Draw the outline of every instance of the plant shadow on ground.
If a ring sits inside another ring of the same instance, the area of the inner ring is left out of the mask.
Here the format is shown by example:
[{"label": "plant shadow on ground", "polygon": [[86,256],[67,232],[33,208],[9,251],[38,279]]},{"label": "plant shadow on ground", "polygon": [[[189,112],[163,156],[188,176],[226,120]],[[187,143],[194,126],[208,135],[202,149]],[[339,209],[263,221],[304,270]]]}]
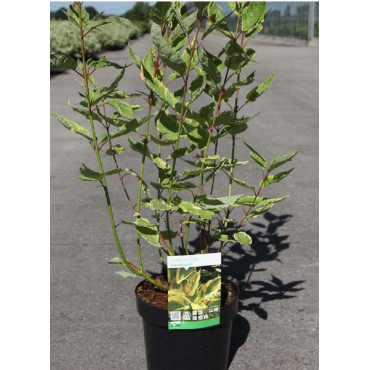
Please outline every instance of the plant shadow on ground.
[{"label": "plant shadow on ground", "polygon": [[[266,263],[274,261],[281,262],[280,257],[280,253],[290,247],[288,241],[289,235],[282,233],[281,229],[286,222],[293,216],[291,215],[275,215],[270,212],[266,212],[263,217],[263,222],[251,222],[253,229],[245,230],[252,238],[253,242],[251,247],[243,246],[239,244],[234,244],[225,248],[222,261],[222,277],[237,283],[239,290],[239,312],[248,311],[252,311],[259,317],[264,320],[268,320],[268,313],[264,307],[264,303],[277,300],[294,298],[296,293],[304,288],[300,286],[305,280],[299,280],[286,283],[272,274],[270,280],[253,280],[253,273],[267,271]],[[228,366],[230,366],[239,348],[246,342],[250,329],[249,322],[239,313],[233,321]],[[190,243],[192,249],[191,253],[198,253],[199,237]]]}]

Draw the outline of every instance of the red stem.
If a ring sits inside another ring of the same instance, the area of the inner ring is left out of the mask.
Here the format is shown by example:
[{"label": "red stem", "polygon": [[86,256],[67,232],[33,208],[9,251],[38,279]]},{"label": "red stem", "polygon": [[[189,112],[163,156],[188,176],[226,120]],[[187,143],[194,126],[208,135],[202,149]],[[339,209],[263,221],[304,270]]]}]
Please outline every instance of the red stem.
[{"label": "red stem", "polygon": [[252,210],[255,205],[255,202],[259,195],[262,189],[263,185],[266,180],[268,176],[269,172],[267,171],[262,180],[259,187],[258,192],[257,192],[253,201],[251,205],[243,218],[240,223],[236,228],[235,231],[239,229],[241,227],[245,220],[250,214]]}]

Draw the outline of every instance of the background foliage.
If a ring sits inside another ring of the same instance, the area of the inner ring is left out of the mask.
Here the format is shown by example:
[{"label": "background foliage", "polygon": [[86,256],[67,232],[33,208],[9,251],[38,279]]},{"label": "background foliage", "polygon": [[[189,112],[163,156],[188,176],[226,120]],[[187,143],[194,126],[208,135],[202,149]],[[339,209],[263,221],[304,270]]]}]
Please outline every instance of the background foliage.
[{"label": "background foliage", "polygon": [[[87,56],[95,56],[104,49],[121,49],[127,44],[130,39],[134,39],[140,36],[141,32],[137,26],[130,27],[116,23],[112,23],[106,25],[97,32],[88,34],[85,39],[85,45]],[[78,30],[68,21],[59,20],[50,22],[50,53],[58,53],[78,58],[81,58],[81,50],[80,39]]]},{"label": "background foliage", "polygon": [[[124,48],[130,39],[137,39],[141,34],[150,32],[149,14],[152,7],[147,3],[141,2],[137,2],[134,7],[126,12],[122,16],[130,20],[134,26],[132,27],[117,23],[111,23],[106,25],[98,30],[87,35],[85,39],[85,45],[87,56],[95,56],[103,50],[116,50]],[[69,22],[66,13],[68,9],[62,8],[57,11],[50,13],[50,52],[62,54],[77,58],[81,58],[80,41],[78,29]],[[109,15],[99,14],[94,7],[86,7],[85,9],[91,19],[96,17],[96,23],[100,20],[106,19]]]}]

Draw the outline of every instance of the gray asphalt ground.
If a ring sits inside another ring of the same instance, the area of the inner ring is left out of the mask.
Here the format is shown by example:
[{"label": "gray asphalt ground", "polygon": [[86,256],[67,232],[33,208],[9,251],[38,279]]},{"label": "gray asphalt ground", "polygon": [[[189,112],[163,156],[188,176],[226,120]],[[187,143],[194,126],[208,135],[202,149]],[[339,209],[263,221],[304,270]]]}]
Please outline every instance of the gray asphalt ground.
[{"label": "gray asphalt ground", "polygon": [[[262,195],[270,196],[291,194],[289,198],[276,206],[265,216],[246,226],[254,241],[252,249],[235,246],[227,249],[223,261],[225,275],[238,281],[241,294],[240,310],[234,324],[230,355],[230,369],[318,369],[318,198],[319,70],[319,48],[268,45],[256,42],[250,44],[257,51],[256,82],[261,82],[274,70],[275,80],[270,90],[256,102],[243,110],[244,115],[261,114],[251,121],[245,138],[262,154],[269,158],[297,150],[304,152],[293,163],[295,169],[289,177]],[[107,265],[106,260],[117,255],[109,223],[103,191],[96,183],[82,182],[74,177],[82,163],[96,169],[94,154],[84,139],[68,131],[51,119],[51,368],[73,370],[115,369],[144,370],[146,365],[141,319],[136,311],[134,289],[139,279],[123,279],[114,273],[120,269],[118,265]],[[81,116],[73,112],[67,104],[68,99],[74,105],[79,102],[77,76],[73,71],[51,77],[51,109],[73,120],[81,120]],[[114,209],[117,220],[129,217],[130,211],[122,195],[118,179],[110,179]],[[122,244],[132,260],[136,258],[135,234],[129,225],[118,229]],[[143,87],[136,66],[131,66],[121,85],[127,93]],[[143,248],[144,267],[151,271],[159,271],[156,248],[149,245]],[[260,174],[253,162],[249,163],[238,175],[249,179],[249,183],[258,183]],[[139,158],[128,149],[122,157],[121,166],[139,168]],[[115,78],[116,69],[96,71],[97,82],[108,84]],[[150,36],[145,36],[131,44],[141,57],[150,45]],[[106,53],[108,60],[124,63],[130,59],[126,50]],[[205,45],[211,51],[218,51],[224,40],[221,36],[212,35]],[[237,158],[242,161],[250,158],[240,139],[237,144]],[[133,177],[127,181],[129,191],[135,199],[136,183]],[[225,141],[220,155],[230,156],[230,142]],[[216,196],[226,191],[226,181],[221,179]],[[105,168],[112,169],[114,165],[104,160]],[[243,190],[235,187],[235,195]],[[201,100],[196,108],[207,103]],[[242,90],[241,97],[248,91]]]}]

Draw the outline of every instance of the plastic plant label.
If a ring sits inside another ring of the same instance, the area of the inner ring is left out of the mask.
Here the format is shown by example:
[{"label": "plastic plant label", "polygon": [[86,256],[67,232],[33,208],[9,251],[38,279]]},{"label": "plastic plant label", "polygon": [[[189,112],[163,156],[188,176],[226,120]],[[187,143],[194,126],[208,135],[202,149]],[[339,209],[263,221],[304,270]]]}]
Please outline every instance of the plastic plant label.
[{"label": "plastic plant label", "polygon": [[198,329],[218,325],[220,324],[221,290],[221,253],[203,254],[179,256],[167,256],[168,280],[169,287],[168,296],[168,327],[170,330],[193,329]]}]

